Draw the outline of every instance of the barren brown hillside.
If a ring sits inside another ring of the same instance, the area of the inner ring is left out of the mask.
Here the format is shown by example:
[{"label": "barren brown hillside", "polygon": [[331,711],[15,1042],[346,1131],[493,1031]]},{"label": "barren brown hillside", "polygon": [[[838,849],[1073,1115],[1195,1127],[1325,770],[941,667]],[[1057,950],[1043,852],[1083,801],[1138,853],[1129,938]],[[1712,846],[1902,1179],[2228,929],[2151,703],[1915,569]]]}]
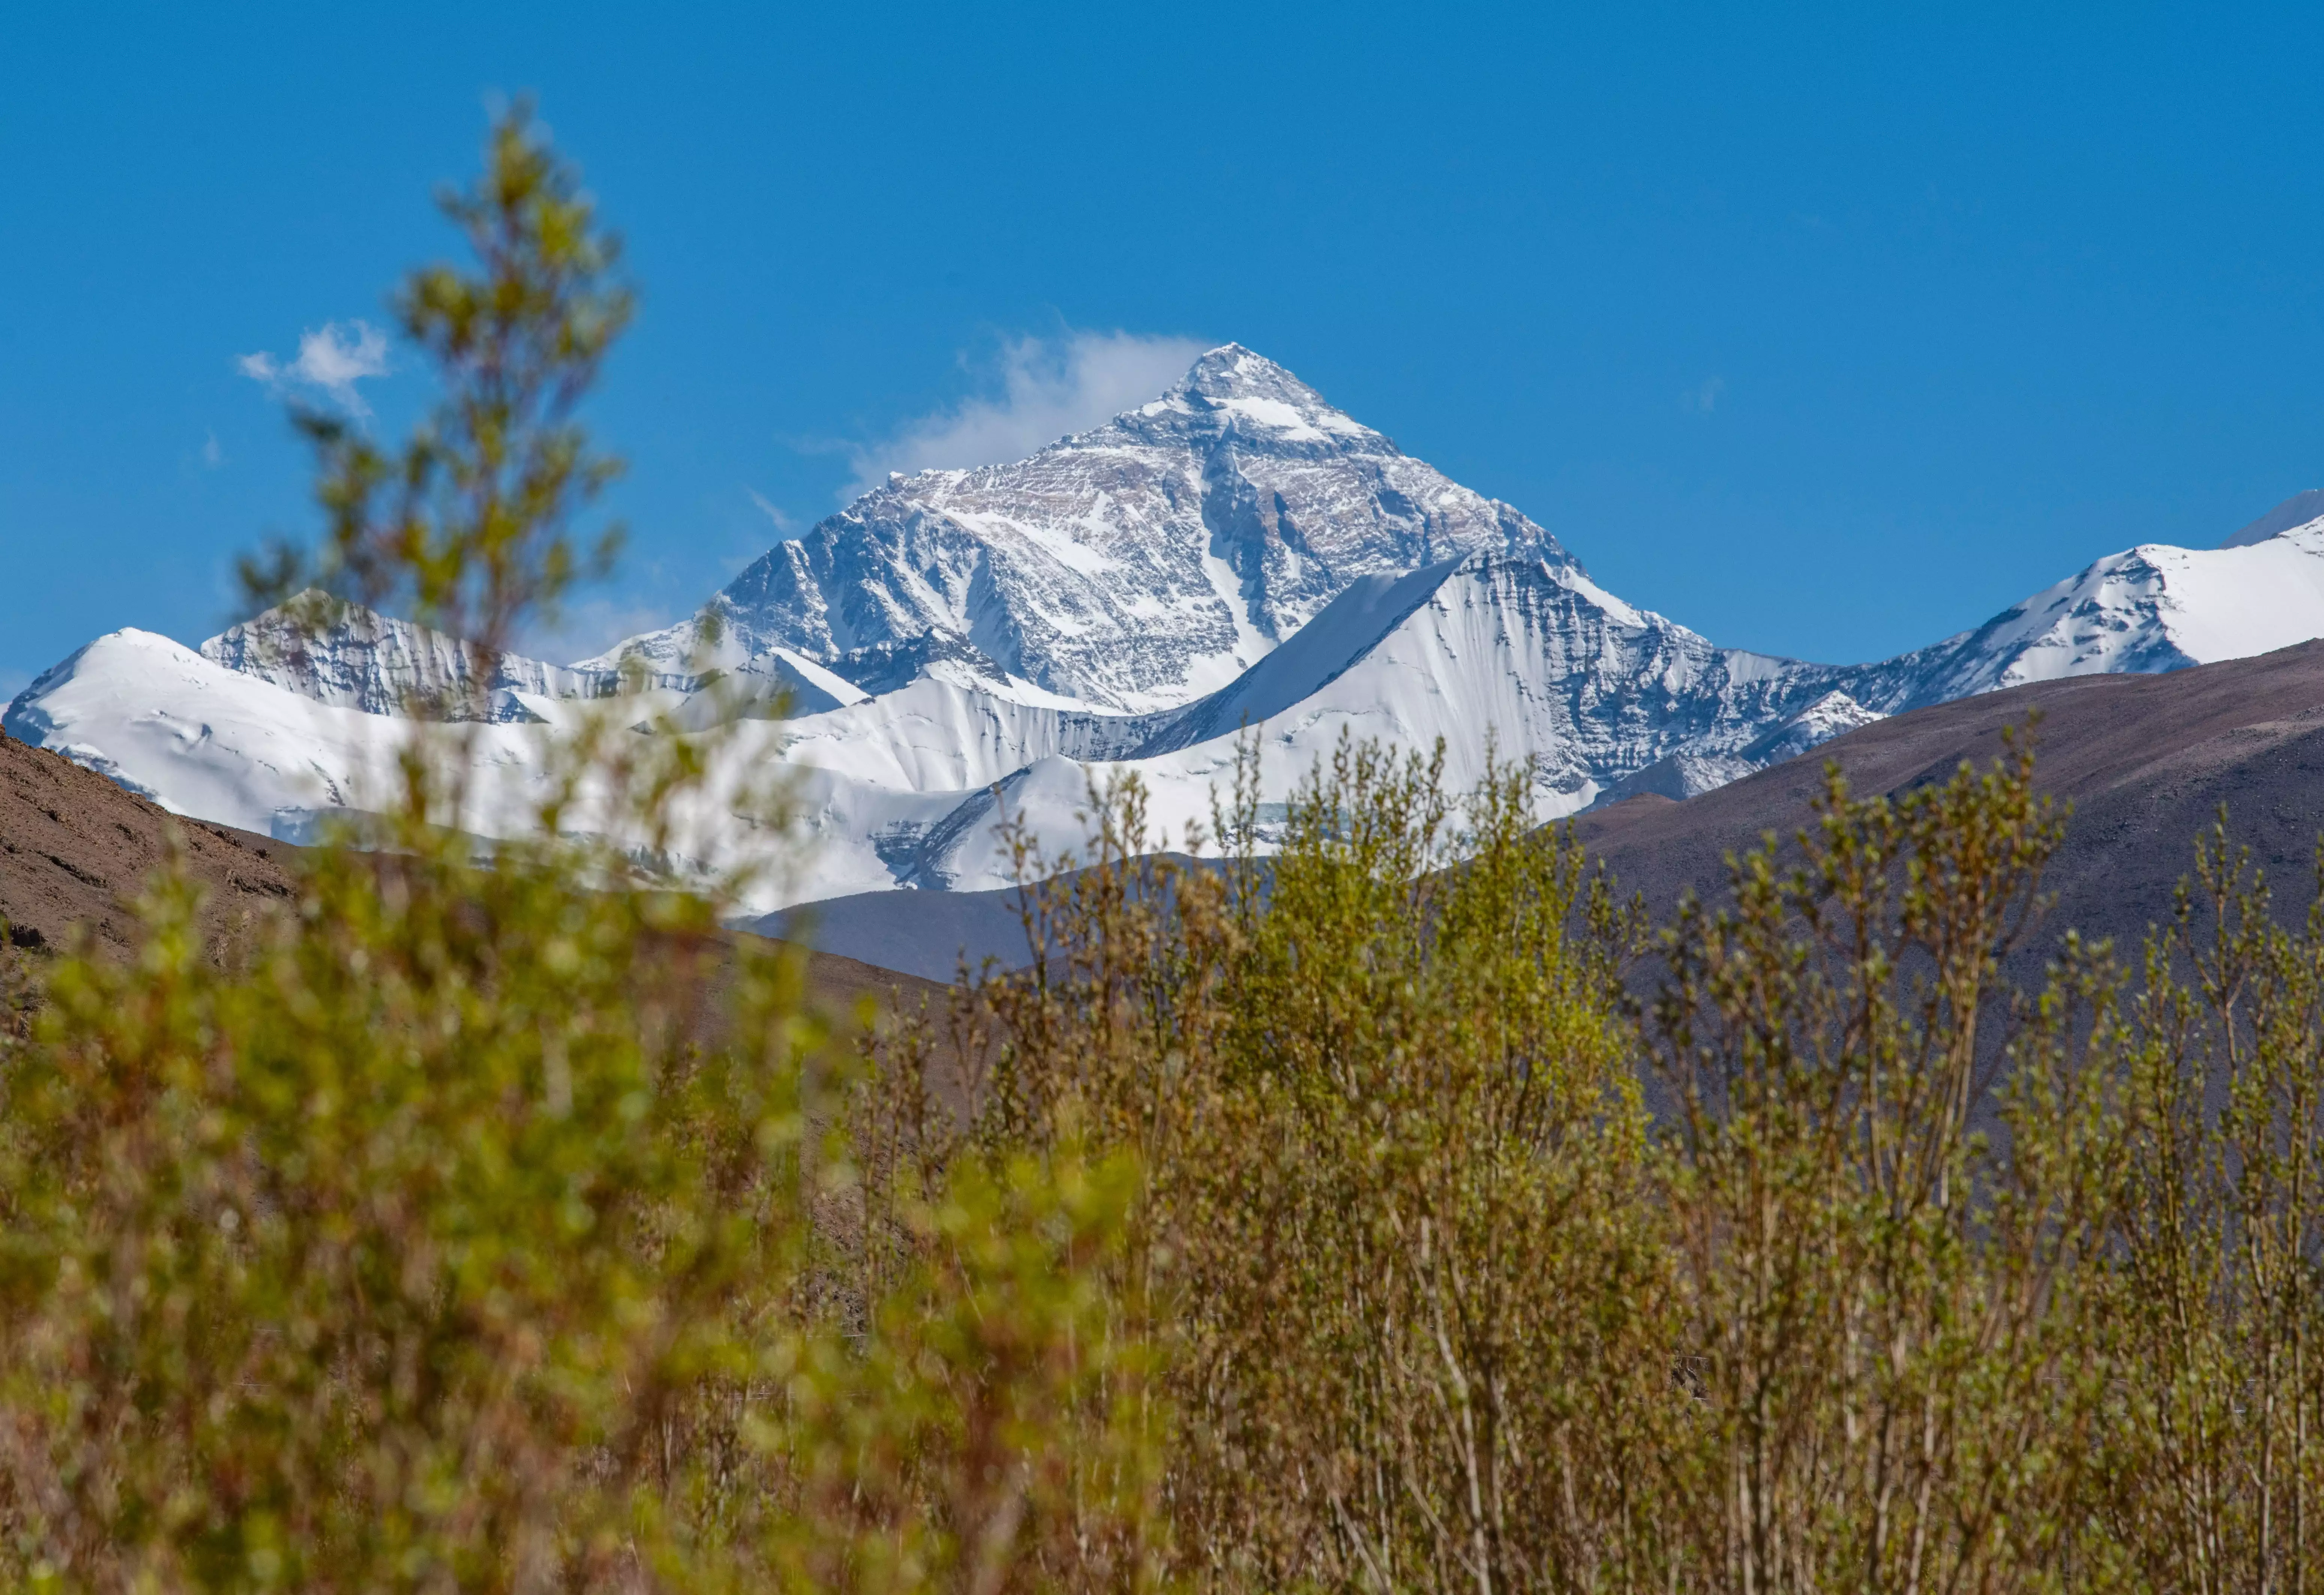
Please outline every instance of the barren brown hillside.
[{"label": "barren brown hillside", "polygon": [[[87,926],[101,949],[124,953],[133,944],[134,922],[127,906],[164,857],[166,834],[177,832],[195,875],[209,889],[204,927],[221,947],[239,922],[290,897],[296,850],[289,844],[235,829],[177,816],[59,755],[0,734],[0,917],[16,945],[57,950],[68,945],[75,926]],[[849,1013],[865,994],[888,1007],[900,1001],[916,1010],[923,997],[944,990],[933,982],[831,954],[811,953],[809,979],[816,998],[837,1013]]]},{"label": "barren brown hillside", "polygon": [[[2111,937],[2131,956],[2147,926],[2170,917],[2175,883],[2191,868],[2193,838],[2225,807],[2232,834],[2266,873],[2281,916],[2303,915],[2315,894],[2315,854],[2324,825],[2324,641],[2159,676],[2097,676],[2043,683],[1938,705],[1866,726],[1804,756],[1682,803],[1644,797],[1579,818],[1575,830],[1590,853],[1663,914],[1686,889],[1716,902],[1728,891],[1727,852],[1754,847],[1767,830],[1786,837],[1809,821],[1826,760],[1838,760],[1858,794],[1897,793],[1950,774],[1965,758],[1982,764],[2001,751],[2003,727],[2035,722],[2038,788],[2073,806],[2065,842],[2046,879],[2057,899],[2047,927]],[[2055,937],[2045,937],[2027,956],[2046,958]]]},{"label": "barren brown hillside", "polygon": [[211,890],[205,920],[212,934],[223,934],[239,919],[290,895],[289,845],[232,828],[179,818],[59,755],[0,735],[0,913],[18,945],[60,947],[76,924],[88,926],[100,945],[118,950],[129,946],[134,924],[125,906],[163,859],[167,832],[177,831],[194,872]]}]

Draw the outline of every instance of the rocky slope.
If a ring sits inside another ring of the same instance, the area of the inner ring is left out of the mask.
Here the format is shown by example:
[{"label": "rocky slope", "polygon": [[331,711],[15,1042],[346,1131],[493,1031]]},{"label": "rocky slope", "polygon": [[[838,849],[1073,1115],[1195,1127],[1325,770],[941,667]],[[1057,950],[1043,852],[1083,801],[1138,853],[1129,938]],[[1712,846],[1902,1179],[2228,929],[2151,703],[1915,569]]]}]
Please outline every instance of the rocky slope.
[{"label": "rocky slope", "polygon": [[53,952],[70,945],[77,930],[86,930],[97,948],[117,954],[134,945],[136,928],[126,906],[164,861],[173,825],[187,871],[208,893],[199,922],[213,947],[223,947],[240,924],[290,896],[290,848],[265,837],[200,822],[174,822],[167,812],[65,757],[0,736],[0,913],[10,942],[20,948]]}]

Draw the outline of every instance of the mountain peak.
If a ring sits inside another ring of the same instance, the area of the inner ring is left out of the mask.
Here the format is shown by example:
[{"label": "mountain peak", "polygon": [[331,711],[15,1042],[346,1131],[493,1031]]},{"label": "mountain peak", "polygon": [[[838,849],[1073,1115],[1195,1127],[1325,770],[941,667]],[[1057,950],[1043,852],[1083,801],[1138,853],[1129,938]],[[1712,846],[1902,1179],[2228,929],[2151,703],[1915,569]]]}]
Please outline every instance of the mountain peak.
[{"label": "mountain peak", "polygon": [[1137,430],[1157,417],[1196,417],[1196,426],[1224,426],[1228,436],[1259,441],[1268,447],[1327,445],[1339,451],[1397,454],[1391,440],[1342,411],[1286,368],[1239,344],[1228,343],[1204,354],[1177,383],[1158,400],[1117,419],[1116,425]]},{"label": "mountain peak", "polygon": [[1227,343],[1201,355],[1178,384],[1177,392],[1218,402],[1243,399],[1276,400],[1306,410],[1331,409],[1323,397],[1278,364],[1236,343]]},{"label": "mountain peak", "polygon": [[2224,549],[2244,547],[2266,541],[2284,532],[2307,524],[2324,516],[2324,489],[2310,489],[2290,497],[2258,519],[2236,532],[2218,546]]}]

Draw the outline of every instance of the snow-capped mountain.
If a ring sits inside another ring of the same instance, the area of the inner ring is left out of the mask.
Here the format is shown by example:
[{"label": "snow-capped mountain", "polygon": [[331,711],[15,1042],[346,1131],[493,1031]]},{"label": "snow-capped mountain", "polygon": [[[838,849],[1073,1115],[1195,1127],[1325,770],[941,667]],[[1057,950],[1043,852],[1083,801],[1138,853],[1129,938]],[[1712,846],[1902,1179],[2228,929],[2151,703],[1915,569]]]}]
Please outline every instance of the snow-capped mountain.
[{"label": "snow-capped mountain", "polygon": [[[1176,705],[1222,687],[1299,629],[1353,580],[1481,551],[1536,555],[1558,565],[1571,562],[1554,538],[1514,509],[1461,486],[1335,408],[1274,362],[1231,344],[1203,355],[1182,382],[1155,401],[1013,464],[894,476],[798,539],[779,544],[710,601],[721,663],[784,646],[854,679],[888,650],[934,632],[974,646],[1008,678],[1094,708],[1130,712]],[[674,671],[702,652],[701,617],[625,642],[585,668],[607,668],[632,654]]]},{"label": "snow-capped mountain", "polygon": [[[41,676],[10,705],[0,724],[9,736],[65,754],[175,812],[299,841],[318,810],[366,807],[366,798],[392,779],[394,751],[412,727],[408,721],[294,690],[274,679],[248,674],[158,634],[131,629],[96,639]],[[512,753],[523,726],[503,724],[478,729]]]},{"label": "snow-capped mountain", "polygon": [[[1548,530],[1412,459],[1272,363],[1231,344],[1205,355],[1164,396],[1015,464],[894,478],[797,541],[779,545],[688,620],[569,668],[479,650],[356,608],[312,636],[270,612],[194,650],[136,631],[103,637],[42,675],[5,712],[7,733],[63,751],[183,813],[302,838],[321,809],[364,807],[411,729],[406,705],[479,685],[490,724],[447,740],[503,786],[477,828],[520,824],[548,731],[579,702],[638,691],[636,725],[685,733],[732,719],[743,774],[786,770],[815,844],[782,902],[884,888],[979,888],[1007,882],[1000,816],[1019,816],[1055,848],[1079,842],[1090,779],[1135,770],[1170,835],[1204,818],[1245,735],[1258,742],[1264,805],[1277,805],[1343,734],[1423,752],[1442,739],[1451,781],[1471,782],[1491,758],[1534,761],[1535,810],[1544,820],[1643,791],[1683,798],[1800,753],[1882,715],[2017,683],[2085,673],[2168,670],[2324,636],[2324,493],[2292,500],[2212,550],[2148,545],[2107,557],[1974,630],[1886,662],[1832,667],[1730,650],[1604,591]],[[756,834],[712,815],[743,846]]]},{"label": "snow-capped mountain", "polygon": [[1918,654],[1920,681],[1904,706],[1916,706],[2030,682],[2091,673],[2155,673],[2265,652],[2324,635],[2324,508],[2317,516],[2256,540],[2203,550],[2148,543],[2109,556],[1991,619],[1981,628]]}]

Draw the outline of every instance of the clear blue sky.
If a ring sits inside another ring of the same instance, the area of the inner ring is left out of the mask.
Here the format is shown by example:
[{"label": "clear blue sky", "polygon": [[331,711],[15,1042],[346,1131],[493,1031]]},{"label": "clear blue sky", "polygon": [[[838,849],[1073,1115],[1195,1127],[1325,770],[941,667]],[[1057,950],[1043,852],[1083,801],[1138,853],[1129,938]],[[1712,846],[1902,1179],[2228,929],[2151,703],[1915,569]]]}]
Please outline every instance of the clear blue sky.
[{"label": "clear blue sky", "polygon": [[[101,632],[135,624],[197,641],[230,616],[230,558],[270,531],[310,532],[304,460],[244,355],[291,361],[304,332],[371,320],[402,268],[450,247],[428,194],[473,169],[489,96],[528,89],[629,242],[644,308],[593,412],[600,436],[633,462],[619,506],[634,529],[627,580],[577,618],[571,652],[690,607],[777,536],[827,513],[865,466],[1034,427],[1185,346],[1236,339],[1279,360],[1416,455],[1549,524],[1610,588],[1726,642],[1831,660],[1883,656],[1966,626],[2100,554],[2145,539],[2209,544],[2324,473],[2324,134],[2315,112],[2324,8],[1647,6],[463,5],[6,6],[0,47],[0,692]],[[423,392],[408,364],[357,386],[391,433]]]}]

